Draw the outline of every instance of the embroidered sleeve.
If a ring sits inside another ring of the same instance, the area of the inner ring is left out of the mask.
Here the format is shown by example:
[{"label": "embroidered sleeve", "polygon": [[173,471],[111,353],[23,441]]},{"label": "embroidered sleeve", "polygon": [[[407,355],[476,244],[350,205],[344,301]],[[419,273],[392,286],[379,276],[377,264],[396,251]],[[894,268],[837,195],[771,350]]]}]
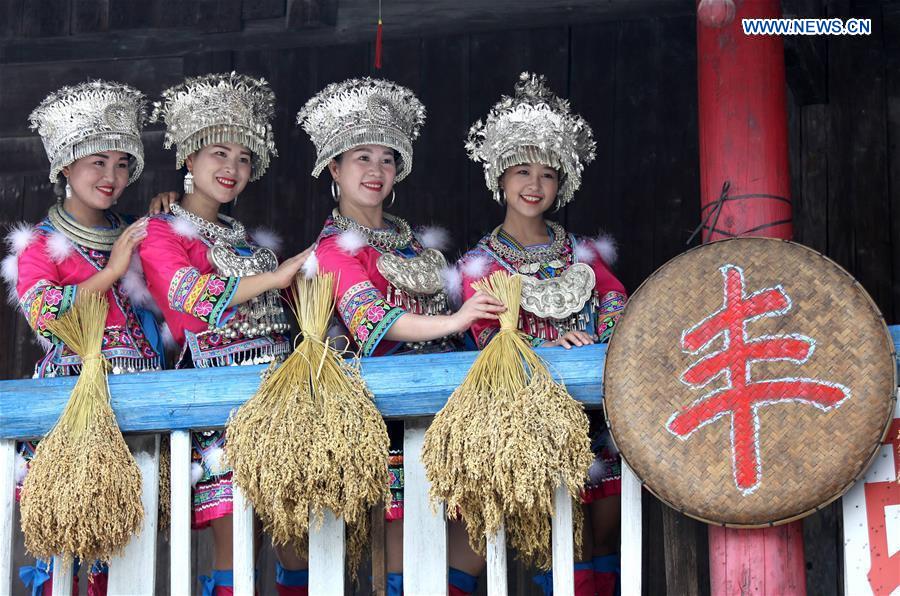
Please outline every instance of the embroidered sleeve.
[{"label": "embroidered sleeve", "polygon": [[63,342],[46,329],[47,321],[57,318],[66,312],[73,304],[76,296],[77,286],[60,284],[57,268],[46,255],[43,242],[36,242],[27,248],[18,257],[18,268],[17,293],[19,297],[19,304],[29,324],[38,335],[58,344]]},{"label": "embroidered sleeve", "polygon": [[213,326],[220,326],[230,302],[238,286],[239,278],[218,276],[214,274],[200,274],[198,270],[192,267],[183,267],[175,271],[168,289],[168,305],[172,310],[193,316]]},{"label": "embroidered sleeve", "polygon": [[626,300],[624,293],[615,291],[611,291],[599,297],[599,305],[597,309],[596,316],[595,327],[598,338],[598,343],[602,343],[608,341],[612,334],[624,307]]},{"label": "embroidered sleeve", "polygon": [[596,278],[595,293],[595,298],[597,302],[595,328],[599,343],[608,341],[614,331],[615,326],[624,308],[627,299],[624,286],[613,274],[602,258],[598,258],[593,264]]},{"label": "embroidered sleeve", "polygon": [[191,261],[182,238],[175,233],[165,219],[151,219],[148,228],[148,234],[138,248],[149,291],[160,307],[165,306],[174,311],[192,316],[212,326],[219,326],[235,312],[235,308],[229,306],[241,278],[220,276],[212,274],[201,274]]},{"label": "embroidered sleeve", "polygon": [[359,347],[361,356],[366,357],[371,356],[390,328],[406,311],[399,307],[391,306],[380,291],[373,285],[362,262],[355,257],[347,254],[338,248],[333,236],[321,241],[316,251],[320,272],[334,272],[336,277],[335,295],[337,304],[337,311],[348,331]]}]

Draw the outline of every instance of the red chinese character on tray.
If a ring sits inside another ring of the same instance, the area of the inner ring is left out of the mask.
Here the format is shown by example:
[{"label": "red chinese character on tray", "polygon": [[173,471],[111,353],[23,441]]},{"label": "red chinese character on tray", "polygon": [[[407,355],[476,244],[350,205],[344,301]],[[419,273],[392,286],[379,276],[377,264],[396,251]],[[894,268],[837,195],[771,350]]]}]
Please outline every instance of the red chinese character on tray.
[{"label": "red chinese character on tray", "polygon": [[[762,473],[759,445],[761,431],[758,410],[764,406],[784,402],[797,402],[828,411],[840,406],[850,395],[850,389],[837,383],[801,377],[760,380],[752,379],[752,363],[768,361],[789,361],[799,365],[804,364],[814,352],[815,342],[812,338],[797,334],[748,337],[747,324],[760,318],[782,316],[791,310],[793,303],[780,285],[747,295],[743,269],[730,263],[720,269],[724,278],[724,302],[722,308],[681,334],[681,348],[691,354],[707,353],[684,372],[679,380],[694,389],[702,389],[720,377],[724,380],[724,385],[709,391],[697,400],[671,417],[666,424],[667,430],[685,441],[697,430],[722,418],[727,418],[731,425],[730,435],[734,478],[737,487],[743,494],[750,494],[759,487]],[[717,350],[712,345],[721,338],[721,347]]]}]

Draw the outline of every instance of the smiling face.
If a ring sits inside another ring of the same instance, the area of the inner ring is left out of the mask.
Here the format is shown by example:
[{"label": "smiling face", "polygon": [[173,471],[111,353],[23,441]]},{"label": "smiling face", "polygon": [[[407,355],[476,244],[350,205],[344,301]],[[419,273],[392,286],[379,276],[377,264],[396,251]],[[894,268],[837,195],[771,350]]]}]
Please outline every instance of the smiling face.
[{"label": "smiling face", "polygon": [[207,145],[187,158],[186,165],[193,176],[194,192],[211,198],[221,204],[229,203],[237,197],[245,188],[252,172],[252,154],[245,146],[234,143],[219,143]]},{"label": "smiling face", "polygon": [[118,151],[107,151],[100,153],[95,153],[77,160],[62,170],[63,174],[67,178],[72,190],[71,200],[79,201],[89,208],[102,211],[108,209],[118,200],[128,183],[130,156],[126,153]]},{"label": "smiling face", "polygon": [[500,186],[505,193],[507,209],[515,211],[519,215],[528,218],[540,217],[555,203],[559,186],[559,175],[556,169],[539,163],[528,163],[514,166],[506,169],[500,179]]},{"label": "smiling face", "polygon": [[342,204],[368,209],[379,206],[392,191],[397,169],[395,151],[389,147],[378,145],[361,145],[344,152],[339,159],[332,160],[328,167],[334,180],[340,188]]}]

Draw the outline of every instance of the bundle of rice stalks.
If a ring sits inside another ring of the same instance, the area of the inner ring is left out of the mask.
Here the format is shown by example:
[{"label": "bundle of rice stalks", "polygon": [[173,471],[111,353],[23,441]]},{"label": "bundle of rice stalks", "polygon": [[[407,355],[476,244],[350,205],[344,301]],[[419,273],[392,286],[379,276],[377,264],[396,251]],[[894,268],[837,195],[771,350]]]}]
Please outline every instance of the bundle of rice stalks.
[{"label": "bundle of rice stalks", "polygon": [[[473,288],[496,297],[508,308],[500,317],[500,330],[478,356],[462,384],[454,392],[425,433],[423,460],[431,487],[432,500],[445,502],[451,519],[461,515],[467,522],[470,543],[474,551],[485,554],[485,534],[493,535],[504,524],[508,542],[525,562],[549,569],[551,561],[550,523],[555,488],[563,482],[574,500],[578,498],[593,458],[588,435],[588,421],[583,409],[553,377],[517,327],[521,294],[521,276],[495,272],[489,277],[473,284]],[[580,539],[580,506],[575,506],[576,540]]]},{"label": "bundle of rice stalks", "polygon": [[125,442],[110,404],[106,362],[100,352],[108,307],[107,300],[96,294],[85,294],[62,317],[48,323],[47,328],[82,358],[82,370],[66,406],[52,430],[39,444],[24,483],[21,500],[21,513],[26,549],[36,557],[46,559],[54,555],[79,557],[82,561],[107,560],[122,550],[133,535],[140,529],[143,518],[141,495],[141,473]]},{"label": "bundle of rice stalks", "polygon": [[300,550],[305,546],[311,518],[320,522],[325,508],[344,519],[348,527],[347,557],[351,572],[355,572],[367,541],[369,508],[382,501],[389,502],[387,463],[389,442],[386,427],[360,374],[358,362],[345,360],[325,337],[333,308],[333,274],[326,274],[307,279],[296,279],[292,287],[290,304],[300,326],[302,340],[287,359],[263,381],[257,392],[233,415],[227,427],[226,453],[233,470],[233,479],[251,503],[276,545],[291,545]]}]

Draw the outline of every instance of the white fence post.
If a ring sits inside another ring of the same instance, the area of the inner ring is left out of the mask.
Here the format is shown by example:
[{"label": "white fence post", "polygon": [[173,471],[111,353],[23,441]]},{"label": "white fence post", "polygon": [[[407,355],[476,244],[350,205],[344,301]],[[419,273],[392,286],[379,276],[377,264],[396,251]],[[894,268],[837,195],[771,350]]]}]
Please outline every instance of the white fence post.
[{"label": "white fence post", "polygon": [[12,558],[15,499],[15,440],[0,440],[0,594],[10,594],[12,590]]},{"label": "white fence post", "polygon": [[309,537],[309,594],[316,594],[342,596],[344,592],[345,546],[345,524],[343,519],[336,517],[331,510],[324,511],[321,526],[311,515]]},{"label": "white fence post", "polygon": [[486,559],[487,573],[487,588],[488,596],[506,596],[508,592],[507,579],[507,554],[505,528],[502,523],[501,526],[495,534],[487,537],[487,555]]},{"label": "white fence post", "polygon": [[143,524],[138,534],[133,537],[121,555],[111,559],[109,566],[108,591],[109,595],[127,594],[135,596],[153,596],[156,592],[155,586],[156,574],[156,549],[158,521],[159,473],[159,453],[160,439],[159,435],[126,436],[126,441],[141,472],[142,494],[142,502],[144,513]]},{"label": "white fence post", "polygon": [[561,596],[574,596],[574,546],[572,498],[564,484],[560,484],[555,490],[554,499],[554,505],[555,511],[552,520],[552,542],[553,594]]},{"label": "white fence post", "polygon": [[190,472],[191,462],[191,439],[189,430],[172,431],[170,438],[171,484],[170,494],[171,498],[170,543],[170,594],[190,596],[194,582],[192,575],[191,562],[191,505],[192,501]]},{"label": "white fence post", "polygon": [[236,596],[254,596],[254,515],[252,505],[246,500],[238,487],[233,484],[233,587]]},{"label": "white fence post", "polygon": [[621,595],[626,596],[639,596],[641,591],[642,518],[642,504],[641,500],[642,486],[640,481],[623,459],[622,464],[621,487],[621,566],[620,581]]},{"label": "white fence post", "polygon": [[70,556],[62,557],[56,555],[53,559],[52,582],[52,596],[71,596],[73,583],[73,558]]},{"label": "white fence post", "polygon": [[425,432],[432,418],[417,418],[405,420],[404,443],[404,517],[403,550],[404,593],[435,596],[446,594],[448,585],[447,549],[447,526],[442,505],[433,513],[428,493],[430,484],[427,480],[421,457]]}]

